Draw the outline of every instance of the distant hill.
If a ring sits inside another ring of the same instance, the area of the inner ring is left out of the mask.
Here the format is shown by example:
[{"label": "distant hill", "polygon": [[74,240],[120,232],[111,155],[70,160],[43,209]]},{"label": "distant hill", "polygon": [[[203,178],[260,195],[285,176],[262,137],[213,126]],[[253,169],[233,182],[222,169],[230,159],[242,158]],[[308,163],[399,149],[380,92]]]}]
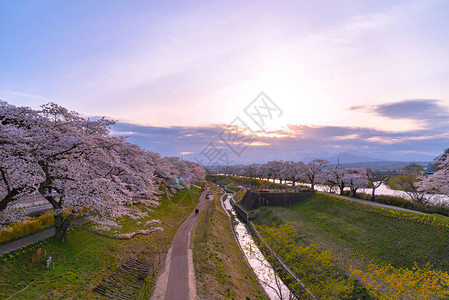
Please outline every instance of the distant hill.
[{"label": "distant hill", "polygon": [[428,167],[430,161],[388,161],[371,157],[344,152],[339,154],[333,155],[324,155],[318,156],[314,158],[304,158],[303,160],[306,164],[316,158],[327,159],[330,163],[327,167],[332,167],[339,163],[344,168],[364,168],[371,169],[375,171],[379,171],[398,170],[412,163],[418,164],[424,167]]},{"label": "distant hill", "polygon": [[[367,162],[340,163],[342,168],[362,168],[371,169],[374,171],[378,171],[399,170],[412,163],[415,163],[424,167],[427,167],[430,163],[430,161],[420,161],[416,162],[416,161],[411,162],[397,161],[365,161]],[[332,167],[336,165],[336,163],[331,164],[327,167]]]},{"label": "distant hill", "polygon": [[350,153],[345,152],[343,153],[342,153],[330,156],[322,156],[311,158],[305,158],[302,160],[306,163],[307,163],[317,158],[325,159],[331,163],[332,164],[336,164],[340,161],[340,164],[344,164],[362,162],[378,162],[382,161],[382,160],[366,156],[352,154]]}]

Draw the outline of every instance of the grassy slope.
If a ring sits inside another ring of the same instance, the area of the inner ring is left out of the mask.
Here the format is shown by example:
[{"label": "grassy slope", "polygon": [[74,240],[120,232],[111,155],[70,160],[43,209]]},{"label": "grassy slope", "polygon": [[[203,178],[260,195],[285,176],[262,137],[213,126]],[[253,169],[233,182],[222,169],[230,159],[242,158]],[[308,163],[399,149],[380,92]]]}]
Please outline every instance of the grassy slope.
[{"label": "grassy slope", "polygon": [[197,284],[197,293],[200,299],[263,299],[264,297],[259,287],[250,272],[234,239],[230,228],[228,216],[224,212],[221,206],[219,195],[215,189],[215,199],[212,201],[207,201],[205,209],[201,218],[195,229],[194,238],[194,261]]},{"label": "grassy slope", "polygon": [[[213,176],[215,179],[217,184],[224,185],[228,184],[243,185],[248,185],[249,183],[249,179],[245,177],[231,176],[215,175]],[[285,188],[285,185],[282,185],[268,181],[264,180],[254,179],[254,177],[251,181],[251,185],[254,189],[255,188],[274,189]]]},{"label": "grassy slope", "polygon": [[[259,216],[255,219],[255,223],[273,225],[273,223],[294,222],[302,235],[301,242],[305,244],[317,244],[323,249],[333,249],[339,258],[340,267],[344,270],[350,265],[361,266],[365,265],[372,261],[379,263],[390,263],[397,267],[412,267],[415,261],[422,265],[429,262],[437,269],[449,272],[449,228],[436,227],[407,220],[389,217],[382,213],[380,209],[336,199],[322,195],[314,195],[305,201],[298,203],[290,209],[280,207],[260,208],[258,212]],[[443,222],[448,222],[449,218],[438,218]]]},{"label": "grassy slope", "polygon": [[[171,199],[162,196],[161,205],[143,219],[139,220],[140,224],[132,220],[126,220],[124,226],[125,232],[131,232],[142,227],[146,220],[161,219],[164,232],[157,232],[149,236],[137,236],[132,240],[119,241],[103,238],[80,229],[71,230],[66,243],[57,242],[50,238],[42,242],[30,245],[25,249],[18,250],[8,256],[0,256],[0,298],[5,298],[24,288],[32,283],[29,287],[10,299],[33,299],[72,298],[91,299],[100,298],[91,290],[105,278],[114,273],[119,266],[129,257],[146,260],[153,263],[154,269],[140,292],[140,298],[148,298],[159,268],[178,228],[191,212],[195,206],[200,193],[200,189],[192,188],[192,192],[185,190],[179,192]],[[43,255],[45,251],[47,255],[32,263],[32,255],[40,247]],[[55,269],[46,269],[45,260],[50,255],[55,263]]]}]

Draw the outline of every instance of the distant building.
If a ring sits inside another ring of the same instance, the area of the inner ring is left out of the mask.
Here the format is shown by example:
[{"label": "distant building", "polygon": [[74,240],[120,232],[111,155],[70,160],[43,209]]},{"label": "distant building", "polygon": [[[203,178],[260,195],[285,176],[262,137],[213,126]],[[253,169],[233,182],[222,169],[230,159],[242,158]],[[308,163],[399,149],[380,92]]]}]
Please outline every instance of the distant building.
[{"label": "distant building", "polygon": [[436,172],[435,171],[430,169],[426,169],[424,173],[426,175],[432,175]]}]

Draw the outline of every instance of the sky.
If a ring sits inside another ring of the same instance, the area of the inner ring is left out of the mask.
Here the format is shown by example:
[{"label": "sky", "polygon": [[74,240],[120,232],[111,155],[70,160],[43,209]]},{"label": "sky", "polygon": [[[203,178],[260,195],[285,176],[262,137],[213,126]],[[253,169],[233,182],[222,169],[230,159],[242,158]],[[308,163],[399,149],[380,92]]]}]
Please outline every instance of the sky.
[{"label": "sky", "polygon": [[[106,116],[117,121],[112,134],[129,136],[130,141],[162,154],[210,162],[212,153],[234,163],[259,162],[273,159],[294,160],[346,152],[387,160],[431,160],[449,146],[449,0],[393,0],[242,1],[86,1],[0,0],[0,98],[13,105],[37,108],[43,104],[52,101],[87,116]],[[259,117],[249,111],[258,108],[269,116],[262,127],[253,119]],[[243,127],[230,140],[229,130]]]}]

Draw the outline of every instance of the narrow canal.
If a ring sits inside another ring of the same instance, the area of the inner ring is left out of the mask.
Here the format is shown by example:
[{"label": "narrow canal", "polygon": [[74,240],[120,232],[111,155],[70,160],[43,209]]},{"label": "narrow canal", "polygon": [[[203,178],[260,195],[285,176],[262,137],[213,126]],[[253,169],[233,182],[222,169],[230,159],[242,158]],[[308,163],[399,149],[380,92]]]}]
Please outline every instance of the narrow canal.
[{"label": "narrow canal", "polygon": [[290,292],[288,288],[275,273],[272,267],[260,251],[248,230],[245,224],[238,219],[235,212],[230,204],[231,194],[227,194],[223,204],[230,214],[234,216],[234,220],[233,224],[237,239],[251,267],[265,291],[271,299],[275,300],[280,299],[290,299]]}]

